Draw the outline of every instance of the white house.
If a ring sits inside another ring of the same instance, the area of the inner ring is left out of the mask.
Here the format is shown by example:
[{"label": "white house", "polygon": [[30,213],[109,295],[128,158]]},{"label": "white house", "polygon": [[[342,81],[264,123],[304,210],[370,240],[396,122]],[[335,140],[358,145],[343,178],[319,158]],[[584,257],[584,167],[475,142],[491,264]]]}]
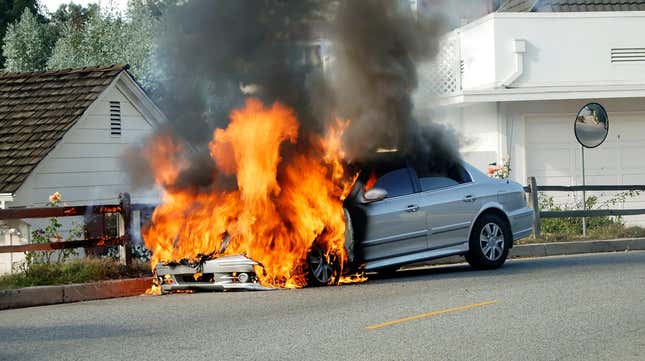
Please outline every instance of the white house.
[{"label": "white house", "polygon": [[[72,205],[117,204],[119,192],[132,192],[133,202],[150,202],[149,195],[135,192],[129,182],[120,160],[129,147],[151,133],[156,124],[165,121],[164,116],[146,95],[123,65],[109,66],[26,73],[0,73],[0,207],[43,207],[51,193],[60,192],[65,202]],[[0,223],[0,245],[23,243],[29,240],[31,220]],[[16,255],[0,255],[0,273],[10,269],[10,259]]]},{"label": "white house", "polygon": [[[585,103],[598,102],[604,106],[609,116],[609,135],[603,145],[585,151],[587,184],[645,184],[645,122],[645,11],[630,11],[636,9],[645,10],[645,1],[562,0],[526,1],[511,0],[502,3],[498,11],[484,16],[454,30],[442,39],[440,51],[434,63],[422,69],[418,101],[419,110],[433,113],[434,118],[453,125],[466,140],[462,150],[464,157],[480,168],[486,168],[488,163],[511,159],[511,178],[526,185],[527,176],[536,176],[538,184],[561,185],[581,184],[581,149],[574,136],[573,123],[577,113]],[[626,206],[645,208],[645,197],[630,200]]]}]

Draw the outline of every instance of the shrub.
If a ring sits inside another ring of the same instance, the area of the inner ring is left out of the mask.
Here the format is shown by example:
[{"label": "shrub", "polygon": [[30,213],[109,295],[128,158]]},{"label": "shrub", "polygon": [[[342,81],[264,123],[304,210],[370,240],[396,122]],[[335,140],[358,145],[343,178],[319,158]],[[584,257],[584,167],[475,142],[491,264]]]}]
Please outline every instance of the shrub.
[{"label": "shrub", "polygon": [[0,276],[0,289],[15,288],[44,285],[66,284],[91,282],[103,280],[136,277],[141,277],[151,275],[149,263],[137,261],[132,263],[130,267],[121,264],[114,260],[106,258],[87,258],[85,259],[74,260],[63,263],[55,263],[47,264],[43,263],[31,265],[27,272],[24,271],[9,275]]},{"label": "shrub", "polygon": [[[603,216],[601,217],[586,217],[587,238],[602,239],[645,236],[645,229],[638,227],[626,227],[621,216]],[[541,231],[543,240],[552,241],[558,241],[570,239],[582,239],[582,217],[565,217],[563,218],[543,218],[541,221]],[[636,196],[641,193],[638,191],[626,191],[617,194],[602,203],[597,196],[588,196],[586,200],[586,209],[605,209],[621,204],[626,200]],[[553,197],[541,194],[539,198],[539,206],[541,211],[558,211],[583,209],[583,205],[581,200],[576,202],[572,205],[565,204],[561,205],[556,204]]]}]

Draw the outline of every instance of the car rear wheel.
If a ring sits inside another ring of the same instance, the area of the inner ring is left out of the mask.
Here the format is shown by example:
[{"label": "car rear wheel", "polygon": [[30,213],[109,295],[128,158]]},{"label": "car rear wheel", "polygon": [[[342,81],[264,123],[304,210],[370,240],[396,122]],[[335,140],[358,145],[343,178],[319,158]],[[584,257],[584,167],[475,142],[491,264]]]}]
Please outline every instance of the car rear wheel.
[{"label": "car rear wheel", "polygon": [[308,256],[307,261],[308,270],[307,274],[309,286],[323,286],[337,284],[340,277],[340,264],[337,256],[331,254],[327,255],[325,251],[320,247],[314,244]]},{"label": "car rear wheel", "polygon": [[509,224],[505,220],[496,214],[485,214],[476,221],[471,233],[469,243],[469,252],[465,255],[466,259],[471,266],[478,269],[494,269],[503,265],[507,257],[512,240],[512,235]]}]

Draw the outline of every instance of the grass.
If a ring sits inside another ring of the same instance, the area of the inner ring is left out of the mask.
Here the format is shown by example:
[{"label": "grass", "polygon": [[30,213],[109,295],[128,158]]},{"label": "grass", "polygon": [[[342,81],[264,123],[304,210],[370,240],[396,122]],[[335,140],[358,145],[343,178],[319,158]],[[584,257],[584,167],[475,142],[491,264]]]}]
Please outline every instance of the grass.
[{"label": "grass", "polygon": [[558,229],[550,232],[543,227],[541,231],[541,238],[535,238],[531,237],[520,240],[517,244],[543,243],[550,242],[561,242],[585,240],[606,240],[626,238],[634,238],[645,237],[645,228],[634,226],[626,226],[621,223],[612,223],[596,225],[592,222],[590,227],[587,230],[587,235],[583,238],[581,227],[574,229]]},{"label": "grass", "polygon": [[[582,237],[582,217],[541,218],[541,238],[528,238],[521,240],[519,244],[551,242],[560,242],[586,240],[600,240],[645,237],[645,228],[633,226],[626,226],[622,217],[618,216],[605,216],[601,217],[586,217],[586,236]],[[584,208],[581,200],[574,204],[558,204],[551,195],[540,194],[539,205],[541,211],[562,211],[578,209],[599,209],[615,207],[639,195],[639,191],[626,191],[614,195],[610,198],[601,202],[597,196],[587,196]]]},{"label": "grass", "polygon": [[126,278],[150,276],[151,274],[149,262],[144,262],[134,261],[130,267],[123,265],[112,259],[86,258],[79,260],[74,260],[62,263],[44,264],[33,264],[25,271],[7,275],[0,276],[0,289],[12,289],[32,286],[95,282],[95,281]]}]

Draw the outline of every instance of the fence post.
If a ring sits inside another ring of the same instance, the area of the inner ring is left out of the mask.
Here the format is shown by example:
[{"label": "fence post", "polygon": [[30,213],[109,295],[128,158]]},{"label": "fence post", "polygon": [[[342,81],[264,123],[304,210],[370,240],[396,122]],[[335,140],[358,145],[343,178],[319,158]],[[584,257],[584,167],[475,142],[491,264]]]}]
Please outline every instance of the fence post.
[{"label": "fence post", "polygon": [[534,232],[534,238],[541,238],[541,231],[540,229],[541,225],[539,204],[538,197],[538,189],[535,177],[531,176],[532,177],[528,177],[528,181],[530,196],[529,200],[534,212],[533,224]]},{"label": "fence post", "polygon": [[119,193],[120,212],[122,224],[119,228],[119,236],[124,237],[124,244],[120,248],[120,256],[121,262],[128,266],[131,265],[132,259],[131,236],[132,211],[131,204],[131,199],[129,193]]}]

